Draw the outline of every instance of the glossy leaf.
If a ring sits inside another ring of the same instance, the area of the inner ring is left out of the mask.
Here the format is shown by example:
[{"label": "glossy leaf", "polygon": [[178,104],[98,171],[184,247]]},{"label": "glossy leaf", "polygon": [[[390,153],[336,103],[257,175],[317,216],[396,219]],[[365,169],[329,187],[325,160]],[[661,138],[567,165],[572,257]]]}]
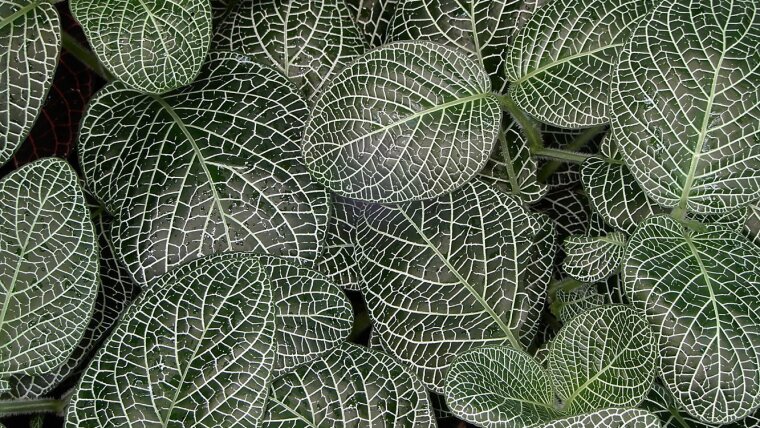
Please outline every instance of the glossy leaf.
[{"label": "glossy leaf", "polygon": [[84,374],[67,412],[67,427],[77,428],[150,426],[179,427],[256,426],[262,419],[275,356],[275,306],[266,272],[254,256],[238,253],[219,255],[190,262],[162,277],[132,305]]},{"label": "glossy leaf", "polygon": [[566,256],[562,264],[563,271],[578,281],[589,283],[600,281],[608,277],[620,268],[625,246],[625,235],[616,232],[601,236],[591,236],[575,235],[564,239],[564,247]]},{"label": "glossy leaf", "polygon": [[342,196],[376,202],[400,202],[432,198],[458,189],[483,167],[494,146],[501,116],[499,105],[491,90],[488,77],[479,65],[459,51],[432,42],[401,42],[385,45],[369,52],[341,71],[317,98],[304,134],[303,151],[307,166],[316,180]]},{"label": "glossy leaf", "polygon": [[207,55],[212,33],[212,18],[209,0],[169,0],[165,1],[119,0],[70,0],[69,5],[73,14],[82,26],[95,54],[112,75],[131,89],[152,94],[161,94],[191,83],[196,78]]},{"label": "glossy leaf", "polygon": [[332,194],[332,214],[328,223],[323,250],[315,263],[315,268],[327,276],[330,280],[346,289],[359,291],[360,290],[358,265],[355,252],[355,236],[356,222],[361,220],[363,206],[362,202],[342,197]]},{"label": "glossy leaf", "polygon": [[694,416],[706,422],[725,423],[743,418],[760,405],[760,249],[738,233],[719,226],[703,226],[701,230],[689,229],[670,217],[658,216],[645,221],[630,239],[624,262],[623,275],[626,293],[631,303],[646,316],[659,342],[662,381],[675,396],[678,403]]},{"label": "glossy leaf", "polygon": [[[645,191],[660,205],[703,213],[725,212],[760,199],[760,146],[756,143],[760,120],[760,99],[756,95],[760,70],[757,66],[757,47],[760,42],[760,17],[755,0],[726,2],[715,0],[664,0],[637,27],[622,53],[619,66],[611,84],[611,111],[613,135],[633,175]],[[673,29],[678,27],[678,37],[672,36]]]},{"label": "glossy leaf", "polygon": [[0,381],[12,375],[37,375],[53,369],[66,361],[82,338],[90,318],[98,289],[98,265],[95,233],[76,174],[65,161],[55,158],[47,158],[29,164],[13,172],[0,181]]},{"label": "glossy leaf", "polygon": [[537,424],[529,428],[586,428],[593,427],[616,428],[660,428],[660,424],[657,416],[647,411],[636,409],[614,408],[610,408],[595,411],[591,413],[559,419],[546,424]]},{"label": "glossy leaf", "polygon": [[121,83],[111,83],[92,101],[82,125],[79,150],[82,167],[89,187],[116,217],[115,246],[139,284],[146,284],[181,263],[209,254],[236,251],[252,251],[282,256],[306,264],[313,262],[320,250],[328,218],[328,194],[322,187],[312,182],[300,158],[299,139],[307,106],[290,83],[276,71],[252,62],[247,57],[230,54],[213,55],[200,77],[192,85],[160,97],[145,95],[127,88]]}]

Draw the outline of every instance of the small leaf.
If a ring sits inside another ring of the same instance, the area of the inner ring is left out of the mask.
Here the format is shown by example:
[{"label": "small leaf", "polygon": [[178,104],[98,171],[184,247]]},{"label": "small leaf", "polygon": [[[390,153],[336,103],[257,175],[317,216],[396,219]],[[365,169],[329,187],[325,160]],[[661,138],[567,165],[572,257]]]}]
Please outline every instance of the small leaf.
[{"label": "small leaf", "polygon": [[696,221],[705,224],[728,228],[735,231],[740,232],[743,230],[750,213],[750,209],[748,206],[744,206],[735,210],[714,214],[688,213],[687,219]]},{"label": "small leaf", "polygon": [[574,188],[558,187],[550,189],[547,195],[537,202],[534,206],[538,211],[543,213],[552,219],[555,223],[558,234],[558,238],[563,238],[570,235],[583,235],[588,233],[591,214],[586,197]]},{"label": "small leaf", "polygon": [[659,428],[661,427],[657,416],[647,411],[636,409],[609,408],[596,411],[583,415],[569,417],[553,421],[547,424],[537,424],[529,428],[588,428],[593,427],[616,428]]},{"label": "small leaf", "polygon": [[332,214],[328,222],[323,250],[315,263],[315,268],[327,276],[330,280],[346,289],[359,291],[360,290],[358,265],[356,260],[355,239],[356,222],[361,219],[363,203],[333,194],[332,198]]},{"label": "small leaf", "polygon": [[559,417],[560,413],[554,408],[554,395],[552,385],[547,373],[533,357],[524,352],[504,346],[485,346],[462,353],[452,362],[447,374],[445,391],[447,403],[457,417],[482,427],[522,427],[547,421]]},{"label": "small leaf", "polygon": [[80,23],[97,57],[113,76],[130,88],[144,93],[161,94],[191,83],[197,76],[208,52],[212,30],[211,8],[208,0],[172,0],[163,2],[134,0],[71,0],[69,5],[73,14]]},{"label": "small leaf", "polygon": [[[631,172],[643,189],[659,205],[702,213],[725,212],[760,199],[760,146],[757,142],[760,120],[760,99],[757,95],[757,83],[760,78],[760,70],[757,66],[757,47],[760,42],[760,14],[755,0],[722,1],[718,0],[663,0],[636,28],[621,55],[619,65],[611,84],[611,112],[613,136]],[[671,34],[677,28],[677,37]]]},{"label": "small leaf", "polygon": [[328,354],[296,369],[292,372],[274,380],[269,398],[263,427],[300,427],[333,426],[436,427],[425,388],[404,366],[385,354],[346,342]]},{"label": "small leaf", "polygon": [[579,128],[608,123],[608,103],[609,81],[615,63],[624,42],[629,36],[635,23],[653,6],[653,0],[558,0],[549,2],[535,12],[517,35],[513,44],[507,48],[506,77],[511,82],[509,95],[521,109],[542,122],[565,128]]},{"label": "small leaf", "polygon": [[567,323],[577,316],[590,310],[604,305],[610,303],[605,295],[599,292],[596,284],[583,284],[570,290],[558,289],[555,296],[556,300],[552,304],[552,313],[563,323]]},{"label": "small leaf", "polygon": [[661,422],[663,428],[711,428],[716,425],[710,425],[693,418],[687,413],[680,411],[680,407],[677,403],[668,389],[655,382],[646,398],[639,407],[652,413],[658,416]]},{"label": "small leaf", "polygon": [[625,248],[625,234],[614,232],[603,236],[588,236],[576,235],[568,237],[564,240],[564,247],[566,256],[562,264],[563,270],[576,280],[587,283],[597,282],[607,278],[619,269]]},{"label": "small leaf", "polygon": [[750,211],[746,220],[745,221],[744,229],[749,239],[754,241],[756,244],[760,245],[760,204],[756,203],[751,205],[750,206]]},{"label": "small leaf", "polygon": [[275,306],[272,301],[272,292],[265,270],[252,255],[233,253],[194,260],[163,276],[133,304],[85,372],[67,412],[67,427],[80,428],[149,426],[178,427],[256,426],[262,419],[275,356]]},{"label": "small leaf", "polygon": [[48,2],[21,0],[0,0],[0,61],[3,65],[0,69],[0,125],[0,165],[4,164],[12,157],[29,133],[45,101],[53,80],[61,44],[59,16],[54,6]]},{"label": "small leaf", "polygon": [[433,198],[460,188],[483,168],[494,146],[501,116],[500,109],[485,71],[461,51],[430,42],[397,42],[372,50],[342,70],[317,98],[304,133],[303,152],[307,166],[315,179],[341,196],[369,201],[390,203]]},{"label": "small leaf", "polygon": [[632,407],[640,403],[649,391],[655,375],[656,353],[654,338],[645,318],[629,307],[621,305],[612,305],[591,309],[570,320],[553,340],[548,359],[548,365],[558,397],[562,400],[563,410],[571,415],[587,413],[604,407]]},{"label": "small leaf", "polygon": [[658,339],[662,379],[679,403],[692,415],[705,422],[726,423],[743,418],[760,405],[760,249],[738,233],[719,226],[705,226],[699,231],[688,229],[670,217],[656,216],[644,222],[630,238],[623,266],[623,276],[626,293],[632,305],[645,314]]},{"label": "small leaf", "polygon": [[378,47],[385,43],[386,30],[389,23],[393,16],[394,11],[399,1],[397,0],[347,0],[346,3],[354,18],[354,21],[369,43],[371,47]]},{"label": "small leaf", "polygon": [[55,158],[46,158],[26,165],[0,180],[0,381],[12,375],[38,375],[54,369],[66,361],[82,338],[90,318],[98,290],[98,263],[95,233],[75,171],[65,161]]}]

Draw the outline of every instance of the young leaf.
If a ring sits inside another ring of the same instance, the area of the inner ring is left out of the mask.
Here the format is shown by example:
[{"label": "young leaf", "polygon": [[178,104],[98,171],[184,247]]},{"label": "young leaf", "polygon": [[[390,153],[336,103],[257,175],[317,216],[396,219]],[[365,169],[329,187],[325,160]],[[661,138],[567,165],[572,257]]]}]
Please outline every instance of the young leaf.
[{"label": "young leaf", "polygon": [[600,281],[608,277],[619,269],[625,248],[625,234],[614,232],[603,236],[583,236],[575,235],[567,237],[564,241],[564,247],[566,256],[562,264],[563,270],[570,276],[579,281],[589,283]]},{"label": "young leaf", "polygon": [[355,233],[356,223],[362,216],[363,203],[333,194],[332,199],[332,214],[328,223],[323,250],[315,263],[315,268],[324,274],[333,282],[349,290],[360,290],[358,266],[355,253]]},{"label": "young leaf", "polygon": [[0,284],[0,383],[6,383],[5,379],[11,375],[37,375],[54,369],[69,357],[81,339],[89,322],[98,289],[98,265],[95,233],[75,171],[64,161],[56,158],[46,158],[26,165],[0,180]]},{"label": "young leaf", "polygon": [[551,306],[552,313],[563,323],[567,323],[577,316],[590,310],[604,305],[608,303],[605,295],[598,292],[598,288],[596,284],[583,284],[570,290],[557,289],[555,299]]},{"label": "young leaf", "polygon": [[3,65],[0,70],[0,166],[10,159],[29,133],[44,103],[52,82],[61,46],[60,23],[58,14],[54,6],[48,2],[25,0],[0,0],[0,61]]},{"label": "young leaf", "polygon": [[373,47],[378,47],[385,43],[386,30],[390,20],[391,20],[398,0],[347,0],[346,3],[354,18],[356,24],[369,43]]},{"label": "young leaf", "polygon": [[589,310],[570,320],[553,340],[548,359],[548,364],[558,397],[562,400],[563,410],[571,415],[587,413],[604,407],[631,407],[641,402],[649,391],[655,376],[656,352],[653,335],[645,318],[631,308],[621,305],[610,305]]},{"label": "young leaf", "polygon": [[658,416],[661,422],[663,428],[711,428],[716,426],[708,424],[693,418],[685,412],[681,412],[679,406],[668,389],[656,382],[655,382],[646,398],[639,407],[652,413]]},{"label": "young leaf", "polygon": [[79,428],[150,426],[179,427],[257,426],[262,418],[275,356],[275,306],[266,272],[255,256],[236,253],[219,255],[191,261],[161,278],[132,305],[84,374],[67,412],[67,427]]},{"label": "young leaf", "polygon": [[139,284],[146,284],[181,263],[209,254],[234,251],[252,251],[282,256],[307,264],[313,262],[320,250],[328,218],[328,193],[320,186],[312,182],[300,158],[299,141],[307,106],[293,86],[276,71],[252,62],[247,57],[230,54],[212,54],[200,77],[190,86],[162,96],[149,96],[129,89],[120,83],[111,83],[92,101],[82,125],[79,150],[81,163],[88,185],[116,217],[115,246]]},{"label": "young leaf", "polygon": [[517,35],[513,44],[507,48],[506,77],[511,82],[509,95],[521,109],[542,122],[565,128],[579,128],[608,123],[608,103],[609,81],[617,57],[637,20],[652,8],[654,0],[556,0],[548,3],[536,11]]},{"label": "young leaf", "polygon": [[263,427],[298,427],[353,426],[358,427],[381,426],[436,427],[426,390],[417,378],[402,365],[383,353],[346,342],[328,354],[308,364],[300,366],[293,372],[273,380]]},{"label": "young leaf", "polygon": [[86,36],[98,58],[113,76],[130,88],[144,93],[161,94],[188,84],[195,79],[207,55],[212,33],[211,8],[208,0],[170,0],[166,1],[116,0],[70,0],[69,5],[73,14],[81,24]]},{"label": "young leaf", "polygon": [[659,421],[656,415],[646,411],[637,409],[611,408],[594,411],[591,413],[559,419],[546,424],[537,424],[529,428],[586,428],[593,427],[616,428],[661,428]]},{"label": "young leaf", "polygon": [[400,202],[432,198],[455,190],[473,177],[485,164],[494,146],[501,116],[499,105],[491,90],[488,77],[482,68],[461,51],[430,42],[400,42],[386,45],[369,52],[341,71],[317,98],[304,133],[303,151],[307,166],[315,179],[342,196],[376,202]]},{"label": "young leaf", "polygon": [[581,193],[573,188],[558,187],[550,189],[546,195],[534,205],[537,210],[545,214],[552,219],[555,223],[559,237],[561,238],[571,235],[584,235],[589,233],[589,227],[591,214],[587,198]]},{"label": "young leaf", "polygon": [[756,140],[760,121],[760,100],[757,96],[757,83],[760,78],[760,70],[757,66],[757,47],[760,42],[760,15],[754,0],[723,1],[719,0],[663,0],[637,27],[622,53],[619,66],[612,79],[611,112],[613,135],[633,175],[645,190],[659,205],[704,213],[724,212],[760,199],[760,147]]},{"label": "young leaf", "polygon": [[437,392],[443,391],[443,372],[455,354],[484,344],[510,344],[514,347],[522,347],[520,340],[523,331],[531,331],[538,320],[529,318],[533,313],[520,279],[531,255],[528,250],[536,233],[537,222],[517,199],[475,179],[459,190],[435,199],[392,206],[370,205],[365,208],[365,221],[358,226],[357,235],[359,260],[363,292],[377,333],[387,351],[411,366],[427,386]]},{"label": "young leaf", "polygon": [[230,50],[248,55],[256,62],[273,66],[286,76],[309,98],[315,93],[349,62],[366,51],[367,43],[353,21],[350,11],[342,0],[241,0],[215,34],[213,47],[217,50]]},{"label": "young leaf", "polygon": [[662,378],[681,406],[694,416],[709,423],[727,423],[744,417],[760,405],[760,249],[738,233],[719,226],[705,226],[699,231],[686,228],[670,217],[656,216],[644,222],[630,238],[623,266],[623,276],[626,293],[631,303],[647,316],[659,343]]},{"label": "young leaf", "polygon": [[486,346],[472,349],[457,356],[451,364],[446,377],[445,391],[447,403],[457,417],[482,427],[521,427],[546,422],[561,416],[554,406],[555,402],[553,389],[548,374],[533,357],[524,352],[505,346]]}]

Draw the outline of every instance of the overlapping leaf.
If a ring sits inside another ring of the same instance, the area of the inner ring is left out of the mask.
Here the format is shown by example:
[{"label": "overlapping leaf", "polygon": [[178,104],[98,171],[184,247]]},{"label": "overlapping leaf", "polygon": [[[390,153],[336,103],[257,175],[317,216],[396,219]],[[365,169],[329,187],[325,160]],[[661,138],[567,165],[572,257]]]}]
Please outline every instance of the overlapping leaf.
[{"label": "overlapping leaf", "polygon": [[48,2],[21,0],[0,0],[0,63],[4,64],[0,69],[0,166],[8,161],[29,133],[45,101],[49,89],[52,83],[61,45],[60,24],[58,14],[54,6]]},{"label": "overlapping leaf", "polygon": [[315,268],[326,275],[330,280],[343,287],[350,290],[359,290],[359,275],[355,252],[355,234],[356,222],[361,219],[362,202],[342,197],[332,194],[332,212],[327,227],[323,250],[315,263]]},{"label": "overlapping leaf", "polygon": [[147,93],[160,94],[188,84],[195,79],[207,55],[212,33],[211,7],[208,0],[179,0],[155,1],[129,0],[70,0],[69,5],[73,14],[81,24],[90,43],[99,60],[113,76],[130,88]]},{"label": "overlapping leaf", "polygon": [[53,369],[67,360],[81,339],[89,322],[98,289],[98,265],[95,233],[76,174],[64,160],[48,158],[25,165],[0,181],[0,381],[14,374],[38,375]]},{"label": "overlapping leaf", "polygon": [[[552,277],[555,258],[557,248],[555,224],[547,215],[539,213],[531,213],[537,222],[536,233],[531,246],[524,248],[530,254],[526,265],[520,276],[521,285],[518,297],[520,311],[525,311],[525,318],[531,320],[540,320],[546,301],[547,289]],[[529,345],[533,342],[540,327],[540,323],[528,323],[521,329],[519,339],[524,345]]]},{"label": "overlapping leaf", "polygon": [[605,295],[599,292],[596,284],[582,284],[569,290],[560,289],[556,291],[555,301],[551,304],[552,313],[554,313],[561,322],[566,323],[575,317],[591,309],[599,307],[609,303]]},{"label": "overlapping leaf", "polygon": [[549,423],[535,425],[529,428],[586,428],[593,427],[616,428],[659,428],[661,427],[657,416],[647,411],[636,409],[614,408],[607,408],[583,415],[569,417],[553,421]]},{"label": "overlapping leaf", "polygon": [[341,71],[317,98],[304,134],[303,151],[307,166],[315,179],[342,196],[376,202],[399,202],[432,198],[452,191],[460,187],[483,168],[494,146],[501,116],[499,105],[491,90],[487,74],[479,65],[460,51],[432,42],[399,42],[386,45],[369,52]]},{"label": "overlapping leaf", "polygon": [[710,213],[727,211],[752,202],[760,197],[760,146],[756,143],[760,120],[760,100],[757,96],[757,83],[760,78],[756,49],[760,41],[760,15],[754,0],[721,1],[717,0],[664,0],[638,26],[621,54],[619,66],[611,85],[611,112],[613,135],[632,173],[645,191],[660,205],[698,212]]},{"label": "overlapping leaf", "polygon": [[300,158],[299,141],[307,106],[293,86],[275,70],[253,63],[247,57],[230,54],[212,55],[201,76],[192,85],[160,97],[145,95],[127,88],[122,83],[111,83],[93,100],[82,125],[79,150],[82,167],[89,186],[116,217],[115,246],[139,284],[145,284],[185,261],[215,253],[234,251],[253,251],[283,256],[302,263],[312,263],[319,253],[328,218],[328,194],[322,187],[312,182]]},{"label": "overlapping leaf", "polygon": [[357,427],[381,426],[436,427],[425,388],[404,366],[385,354],[349,343],[345,343],[328,354],[308,364],[300,366],[293,372],[273,380],[263,427],[316,427],[326,426]]},{"label": "overlapping leaf", "polygon": [[83,376],[67,412],[67,427],[78,428],[152,426],[236,427],[256,426],[262,419],[275,356],[275,307],[268,277],[255,256],[237,253],[219,255],[190,262],[162,277],[131,306]]},{"label": "overlapping leaf", "polygon": [[760,245],[760,204],[756,203],[751,205],[750,206],[750,211],[746,220],[745,221],[745,231],[749,238],[755,242],[756,244]]},{"label": "overlapping leaf", "polygon": [[372,47],[377,47],[385,43],[386,30],[389,23],[393,16],[398,0],[347,0],[346,3],[354,18],[356,24],[367,40]]},{"label": "overlapping leaf", "polygon": [[603,280],[618,270],[621,263],[625,246],[625,234],[614,232],[603,236],[595,236],[575,235],[568,237],[564,240],[564,248],[566,256],[562,264],[562,268],[567,274],[581,282],[591,283]]},{"label": "overlapping leaf", "polygon": [[549,190],[547,194],[534,205],[537,210],[545,214],[555,222],[557,231],[560,238],[571,235],[581,235],[589,233],[589,227],[591,214],[586,196],[581,193],[576,189],[563,187],[556,187]]},{"label": "overlapping leaf", "polygon": [[677,402],[696,418],[711,423],[727,423],[744,417],[760,405],[760,249],[738,233],[719,226],[704,226],[699,230],[689,229],[670,217],[658,216],[645,221],[630,239],[624,262],[623,274],[626,292],[631,303],[646,315],[659,341],[662,380],[675,397]]},{"label": "overlapping leaf", "polygon": [[248,55],[255,61],[275,67],[290,79],[309,98],[354,58],[364,53],[367,43],[352,19],[352,15],[343,0],[241,0],[215,34],[214,47],[218,50],[230,50]]},{"label": "overlapping leaf", "polygon": [[462,189],[435,199],[394,206],[369,205],[365,209],[365,221],[358,226],[357,235],[363,289],[374,327],[385,349],[412,367],[428,387],[439,392],[443,390],[443,373],[455,354],[485,344],[510,344],[519,348],[521,333],[531,330],[538,319],[528,319],[533,313],[520,279],[532,255],[525,249],[530,246],[536,233],[537,222],[516,198],[476,180],[465,185]]},{"label": "overlapping leaf", "polygon": [[609,80],[618,56],[634,25],[654,4],[654,0],[558,0],[550,2],[538,9],[515,37],[515,42],[507,48],[506,77],[511,82],[509,95],[521,109],[542,122],[565,128],[581,128],[608,122],[608,104]]}]

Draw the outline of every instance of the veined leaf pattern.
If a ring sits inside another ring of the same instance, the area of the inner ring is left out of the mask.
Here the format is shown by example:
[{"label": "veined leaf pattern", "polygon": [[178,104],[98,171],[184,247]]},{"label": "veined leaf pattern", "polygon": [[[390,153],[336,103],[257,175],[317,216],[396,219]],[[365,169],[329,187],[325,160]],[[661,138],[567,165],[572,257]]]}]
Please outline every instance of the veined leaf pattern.
[{"label": "veined leaf pattern", "polygon": [[625,234],[614,232],[603,236],[593,236],[575,235],[567,237],[564,241],[564,248],[566,256],[562,264],[562,268],[568,275],[581,282],[591,283],[603,280],[619,270],[625,248]]},{"label": "veined leaf pattern", "polygon": [[760,245],[760,206],[759,202],[754,204],[750,205],[750,211],[746,220],[745,219],[745,224],[744,229],[750,240],[753,240],[756,244]]},{"label": "veined leaf pattern", "polygon": [[726,423],[743,418],[760,405],[760,249],[740,234],[720,226],[704,226],[699,230],[692,230],[665,216],[655,216],[644,222],[630,238],[624,261],[623,274],[626,293],[631,303],[646,316],[655,333],[659,345],[662,381],[675,396],[677,402],[692,415],[705,422]]},{"label": "veined leaf pattern", "polygon": [[252,62],[247,57],[231,54],[214,54],[199,79],[189,86],[161,97],[145,95],[127,88],[122,83],[110,83],[92,102],[82,125],[79,150],[82,167],[89,186],[116,217],[115,246],[138,283],[144,285],[183,262],[210,254],[234,251],[252,251],[282,256],[306,264],[313,263],[320,250],[328,219],[329,195],[322,187],[312,182],[301,160],[298,144],[307,105],[286,78],[272,69]]},{"label": "veined leaf pattern", "polygon": [[562,323],[567,323],[575,317],[591,309],[599,307],[609,303],[605,295],[600,293],[596,284],[583,284],[570,290],[560,289],[556,291],[555,301],[552,304],[552,311],[559,319]]},{"label": "veined leaf pattern", "polygon": [[656,415],[644,410],[636,409],[614,408],[609,408],[582,415],[569,417],[557,420],[544,424],[537,424],[528,428],[586,428],[593,427],[616,428],[662,428]]},{"label": "veined leaf pattern", "polygon": [[[545,306],[548,286],[552,278],[554,263],[557,249],[555,223],[545,214],[531,212],[532,216],[537,220],[536,232],[531,246],[523,249],[529,252],[528,262],[520,276],[521,287],[518,296],[520,311],[525,311],[525,319],[536,320],[540,319]],[[541,323],[528,323],[521,329],[519,339],[523,345],[528,346],[533,342]]]},{"label": "veined leaf pattern", "polygon": [[315,263],[315,268],[324,274],[333,282],[349,290],[360,290],[358,264],[356,260],[355,237],[356,222],[362,219],[363,202],[345,198],[332,194],[332,212],[327,227],[323,250]]},{"label": "veined leaf pattern", "polygon": [[717,0],[663,0],[637,27],[620,57],[620,63],[611,83],[611,114],[613,135],[632,173],[644,190],[660,205],[703,213],[725,212],[760,199],[760,145],[756,142],[760,127],[760,99],[757,95],[760,68],[756,49],[760,41],[760,9],[754,0],[721,1]]},{"label": "veined leaf pattern", "polygon": [[485,71],[461,51],[431,42],[396,42],[372,50],[342,70],[316,99],[304,133],[303,152],[307,166],[315,179],[341,196],[382,203],[401,202],[433,198],[457,189],[474,176],[483,168],[494,146],[501,116],[501,112]]},{"label": "veined leaf pattern", "polygon": [[395,8],[399,2],[398,0],[347,0],[346,3],[354,18],[356,24],[364,35],[371,47],[378,47],[385,43],[385,38],[388,25],[393,16]]}]

